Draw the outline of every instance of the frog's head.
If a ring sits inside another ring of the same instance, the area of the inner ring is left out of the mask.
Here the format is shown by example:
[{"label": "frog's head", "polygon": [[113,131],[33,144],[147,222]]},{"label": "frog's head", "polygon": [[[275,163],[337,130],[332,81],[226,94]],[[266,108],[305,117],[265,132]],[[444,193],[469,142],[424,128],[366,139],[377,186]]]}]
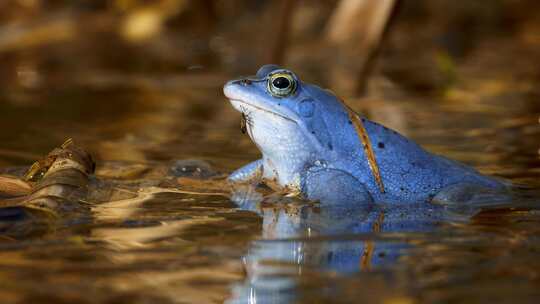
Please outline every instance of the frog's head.
[{"label": "frog's head", "polygon": [[301,81],[296,74],[291,71],[275,65],[265,65],[259,69],[256,75],[228,82],[224,87],[224,93],[235,109],[243,113],[246,120],[246,127],[249,135],[264,155],[271,157],[282,157],[286,154],[298,158],[300,153],[303,158],[321,154],[322,150],[332,150],[335,140],[333,131],[340,128],[340,124],[347,121],[347,115],[342,105],[336,97],[328,91]]}]

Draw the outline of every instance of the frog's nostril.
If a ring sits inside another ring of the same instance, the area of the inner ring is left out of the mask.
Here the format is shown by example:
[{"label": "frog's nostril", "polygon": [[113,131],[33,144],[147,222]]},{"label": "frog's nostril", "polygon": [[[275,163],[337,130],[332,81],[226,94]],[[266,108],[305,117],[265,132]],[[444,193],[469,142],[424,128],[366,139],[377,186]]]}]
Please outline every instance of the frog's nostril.
[{"label": "frog's nostril", "polygon": [[240,82],[240,84],[245,85],[243,86],[250,85],[251,85],[252,81],[251,83],[251,80],[247,79],[242,79]]}]

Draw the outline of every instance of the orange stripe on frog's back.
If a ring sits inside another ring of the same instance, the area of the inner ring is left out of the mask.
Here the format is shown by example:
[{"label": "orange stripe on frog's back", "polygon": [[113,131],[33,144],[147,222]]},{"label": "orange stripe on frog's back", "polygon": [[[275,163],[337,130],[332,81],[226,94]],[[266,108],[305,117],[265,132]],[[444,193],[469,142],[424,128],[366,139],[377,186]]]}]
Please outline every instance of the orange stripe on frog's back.
[{"label": "orange stripe on frog's back", "polygon": [[385,191],[384,185],[380,174],[380,170],[376,161],[375,155],[369,137],[361,120],[357,113],[348,106],[341,98],[337,98],[343,105],[347,111],[350,120],[351,120],[363,147],[365,153],[367,157],[368,163],[376,182],[380,189],[381,193],[384,193]]}]

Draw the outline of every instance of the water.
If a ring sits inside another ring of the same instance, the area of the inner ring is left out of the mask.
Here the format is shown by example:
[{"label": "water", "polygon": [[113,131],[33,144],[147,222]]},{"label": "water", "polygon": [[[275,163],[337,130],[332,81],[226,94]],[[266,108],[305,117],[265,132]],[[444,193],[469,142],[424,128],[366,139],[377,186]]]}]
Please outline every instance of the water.
[{"label": "water", "polygon": [[[26,166],[70,137],[90,151],[98,161],[97,180],[92,182],[89,209],[55,219],[34,211],[7,209],[0,213],[0,296],[3,303],[217,303],[225,301],[232,303],[327,303],[375,302],[382,303],[450,302],[455,303],[536,302],[539,296],[540,262],[540,194],[540,160],[538,156],[540,145],[539,107],[529,87],[516,86],[500,79],[468,81],[468,86],[456,88],[444,97],[423,98],[411,96],[395,98],[348,99],[349,104],[374,119],[397,129],[429,149],[474,166],[483,172],[507,179],[521,187],[520,198],[494,206],[487,203],[482,213],[476,215],[468,208],[445,209],[435,206],[382,206],[370,208],[332,208],[271,196],[263,205],[245,204],[237,206],[221,194],[224,174],[258,157],[258,153],[247,136],[240,133],[239,116],[222,96],[220,86],[228,77],[214,75],[194,81],[205,85],[190,87],[194,80],[178,79],[156,82],[143,78],[133,82],[75,85],[53,90],[19,91],[15,89],[4,93],[0,107],[2,118],[0,122],[0,164],[4,169]],[[151,187],[168,185],[180,183],[182,189],[207,193],[202,195],[170,192],[152,193]],[[140,188],[150,192],[143,200],[133,199]],[[179,180],[173,174],[185,176]]]}]

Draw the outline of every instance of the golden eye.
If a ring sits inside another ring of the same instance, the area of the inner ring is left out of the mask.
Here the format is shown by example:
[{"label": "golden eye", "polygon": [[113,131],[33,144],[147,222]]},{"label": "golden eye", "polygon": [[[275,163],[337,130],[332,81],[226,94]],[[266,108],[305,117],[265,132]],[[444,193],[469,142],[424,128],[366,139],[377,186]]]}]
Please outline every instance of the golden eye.
[{"label": "golden eye", "polygon": [[267,86],[270,93],[275,97],[285,97],[295,92],[296,86],[296,81],[292,75],[288,73],[284,72],[278,72],[269,76],[268,80],[268,84]]}]

